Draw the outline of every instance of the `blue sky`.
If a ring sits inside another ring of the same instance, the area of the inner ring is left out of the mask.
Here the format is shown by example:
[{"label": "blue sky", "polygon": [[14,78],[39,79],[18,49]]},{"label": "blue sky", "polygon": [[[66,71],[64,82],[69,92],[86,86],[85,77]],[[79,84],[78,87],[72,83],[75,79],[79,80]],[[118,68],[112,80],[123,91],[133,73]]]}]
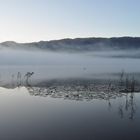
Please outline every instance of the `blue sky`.
[{"label": "blue sky", "polygon": [[140,0],[0,0],[0,42],[4,41],[11,40],[19,42],[28,42],[44,40],[49,40],[65,38],[86,37],[102,37],[125,36],[140,36],[140,14],[139,16],[140,10]]}]

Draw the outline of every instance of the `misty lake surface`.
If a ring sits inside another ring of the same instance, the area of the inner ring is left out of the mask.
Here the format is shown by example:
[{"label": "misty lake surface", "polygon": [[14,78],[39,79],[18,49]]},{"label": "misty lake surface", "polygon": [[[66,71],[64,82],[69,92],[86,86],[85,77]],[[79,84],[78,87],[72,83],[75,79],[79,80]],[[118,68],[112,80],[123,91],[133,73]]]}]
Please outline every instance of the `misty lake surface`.
[{"label": "misty lake surface", "polygon": [[[0,127],[0,139],[18,140],[22,139],[25,140],[29,139],[54,140],[104,140],[139,139],[140,137],[139,133],[140,127],[140,93],[122,93],[118,94],[114,92],[113,94],[101,92],[89,93],[83,89],[81,94],[81,88],[78,84],[78,94],[75,87],[71,90],[68,86],[66,90],[63,90],[65,86],[61,85],[57,90],[54,86],[50,87],[50,92],[47,86],[47,81],[57,79],[58,83],[64,78],[64,84],[66,79],[77,79],[92,80],[96,83],[95,79],[119,79],[118,74],[115,78],[114,74],[122,72],[122,70],[135,75],[135,78],[140,79],[140,59],[134,57],[136,52],[135,51],[131,57],[126,55],[130,54],[130,52],[125,55],[119,52],[117,53],[112,52],[98,53],[60,53],[29,51],[2,50],[0,53]],[[28,83],[25,76],[28,72],[34,72]],[[42,85],[46,85],[40,87],[39,83],[46,83]],[[122,58],[117,56],[126,56]]]},{"label": "misty lake surface", "polygon": [[[0,53],[0,81],[3,81],[3,83],[8,82],[10,83],[13,80],[17,81],[16,80],[18,71],[19,72],[20,72],[23,78],[27,72],[33,72],[35,73],[32,78],[34,82],[36,81],[40,82],[46,80],[56,79],[77,78],[105,78],[109,79],[112,78],[108,76],[108,74],[113,73],[118,73],[122,71],[123,70],[127,72],[128,73],[139,73],[140,71],[140,61],[139,57],[135,58],[134,56],[139,56],[136,52],[132,52],[132,55],[129,51],[128,53],[124,52],[112,52],[90,53],[75,53],[53,52],[32,51],[14,50],[1,50]],[[128,56],[124,58],[120,57],[115,57],[118,56]]]},{"label": "misty lake surface", "polygon": [[131,93],[126,96],[115,97],[114,99],[106,100],[98,98],[90,100],[78,100],[52,97],[54,96],[45,96],[47,97],[31,95],[25,86],[20,88],[11,89],[1,88],[0,89],[0,139],[36,139],[62,140],[69,139],[75,139],[73,140],[81,139],[85,140],[86,139],[104,140],[120,139],[139,139],[140,137],[139,133],[140,127],[140,93]]},{"label": "misty lake surface", "polygon": [[[91,63],[89,64],[80,64],[80,62],[77,62],[77,64],[62,64],[56,65],[58,64],[46,65],[37,65],[39,64],[31,65],[3,65],[0,67],[1,73],[2,75],[6,75],[9,76],[13,74],[15,74],[16,75],[18,71],[24,74],[28,71],[33,71],[36,73],[35,78],[37,75],[37,78],[45,78],[50,79],[61,78],[80,77],[88,78],[95,74],[113,73],[121,72],[122,70],[123,69],[127,71],[128,72],[139,72],[140,70],[140,63],[139,59],[117,59],[97,58],[95,59],[93,58]],[[92,78],[94,78],[93,76]]]}]

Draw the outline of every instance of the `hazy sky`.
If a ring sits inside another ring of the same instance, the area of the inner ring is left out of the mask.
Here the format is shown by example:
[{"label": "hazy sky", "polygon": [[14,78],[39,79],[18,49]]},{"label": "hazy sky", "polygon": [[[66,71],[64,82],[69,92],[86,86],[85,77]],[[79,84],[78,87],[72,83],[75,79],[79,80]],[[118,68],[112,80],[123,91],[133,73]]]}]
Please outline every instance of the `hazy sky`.
[{"label": "hazy sky", "polygon": [[140,0],[0,0],[0,42],[8,40],[13,40],[19,42],[26,42],[44,40],[58,39],[62,38],[89,37],[95,36],[96,37],[126,36],[140,36]]}]

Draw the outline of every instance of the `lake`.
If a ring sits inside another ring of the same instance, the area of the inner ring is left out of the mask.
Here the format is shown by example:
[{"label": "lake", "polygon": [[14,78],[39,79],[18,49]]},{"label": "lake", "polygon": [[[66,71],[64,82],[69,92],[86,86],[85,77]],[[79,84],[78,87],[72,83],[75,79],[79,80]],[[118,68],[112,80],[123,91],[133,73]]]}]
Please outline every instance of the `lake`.
[{"label": "lake", "polygon": [[[115,139],[119,140],[130,139],[139,139],[140,121],[140,86],[139,82],[140,78],[140,67],[139,54],[136,52],[131,53],[121,52],[82,53],[60,53],[36,51],[28,51],[2,50],[0,53],[0,129],[0,139],[16,139],[14,140],[26,139],[59,140],[86,140],[110,140]],[[122,79],[121,75],[123,72],[125,76]],[[120,78],[123,85],[124,86],[120,86]],[[134,57],[136,53],[138,57]],[[135,90],[133,90],[135,84]]]},{"label": "lake", "polygon": [[94,139],[98,140],[107,139],[139,139],[140,121],[139,117],[140,115],[140,93],[135,93],[123,94],[119,96],[113,96],[113,98],[108,98],[104,99],[97,95],[90,99],[90,97],[88,98],[81,97],[79,101],[77,98],[69,98],[61,96],[54,96],[53,93],[47,96],[43,96],[43,94],[31,94],[27,88],[25,87],[10,89],[2,88],[1,86],[0,91],[0,131],[0,138],[3,139],[40,139],[61,139],[59,140],[72,139],[76,140],[79,139]]}]

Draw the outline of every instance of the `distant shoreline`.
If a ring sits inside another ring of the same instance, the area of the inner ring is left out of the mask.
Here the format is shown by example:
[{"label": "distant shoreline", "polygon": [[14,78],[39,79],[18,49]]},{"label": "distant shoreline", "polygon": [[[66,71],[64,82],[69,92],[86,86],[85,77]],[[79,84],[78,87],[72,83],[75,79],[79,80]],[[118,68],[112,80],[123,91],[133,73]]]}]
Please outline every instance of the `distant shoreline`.
[{"label": "distant shoreline", "polygon": [[7,41],[0,43],[0,47],[3,48],[14,48],[23,49],[21,48],[27,49],[31,49],[35,48],[43,50],[54,51],[65,51],[76,52],[83,51],[81,52],[90,51],[94,51],[113,50],[136,50],[140,49],[140,37],[113,37],[109,38],[97,37],[92,37],[88,38],[76,38],[72,39],[68,38],[57,40],[43,41],[27,43],[17,43],[13,41]]}]

